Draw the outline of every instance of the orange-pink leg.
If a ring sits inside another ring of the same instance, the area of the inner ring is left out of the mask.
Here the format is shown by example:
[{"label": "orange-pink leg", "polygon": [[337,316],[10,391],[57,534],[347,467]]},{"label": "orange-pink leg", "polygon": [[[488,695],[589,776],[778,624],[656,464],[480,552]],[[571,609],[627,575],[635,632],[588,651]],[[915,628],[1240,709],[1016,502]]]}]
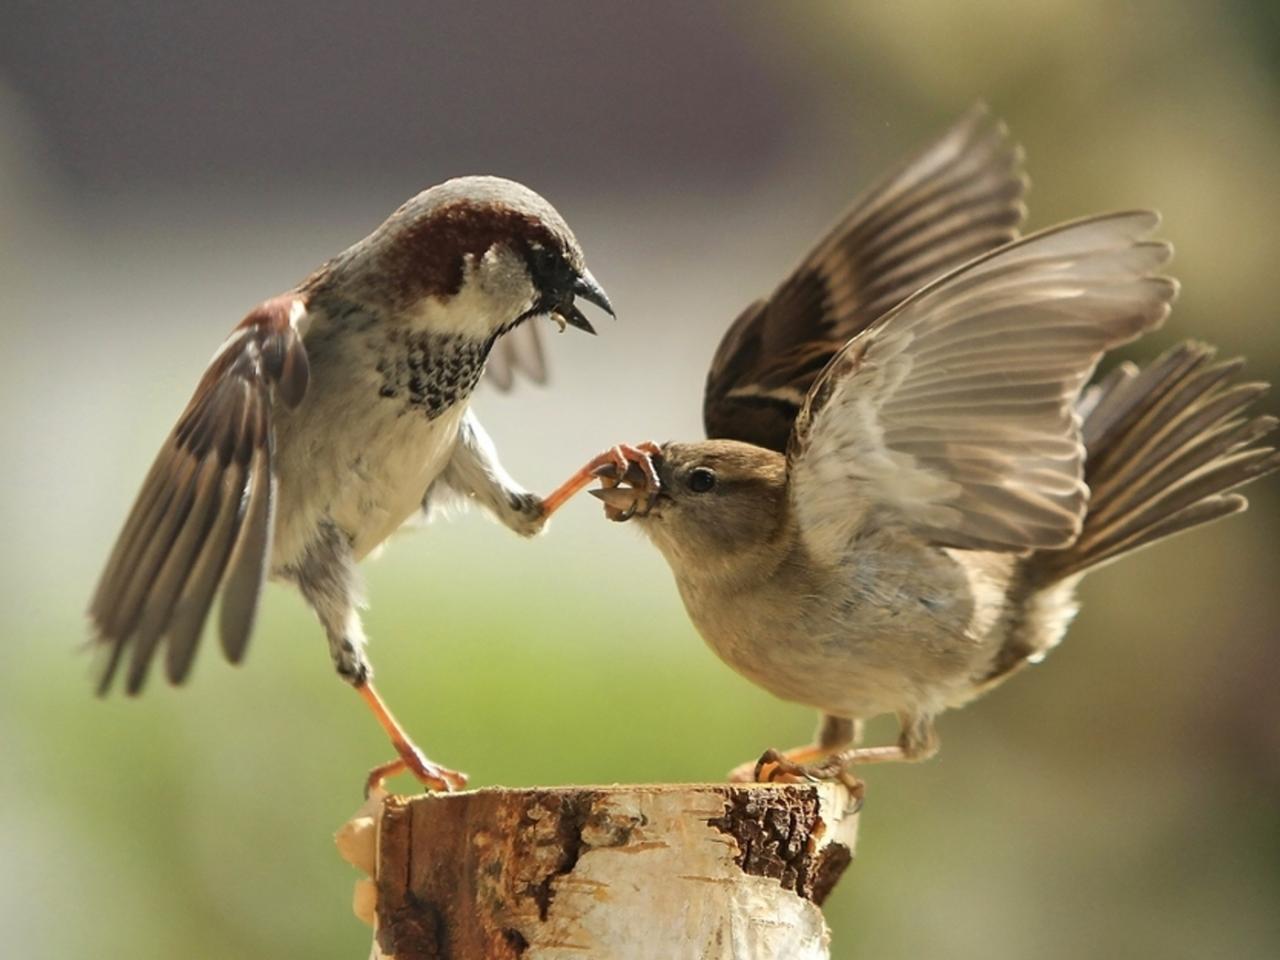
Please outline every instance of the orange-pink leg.
[{"label": "orange-pink leg", "polygon": [[355,688],[367,704],[386,733],[398,755],[397,759],[374,768],[369,774],[366,781],[366,794],[385,779],[403,771],[411,772],[427,789],[448,792],[464,788],[468,779],[465,774],[442,766],[433,762],[414,744],[370,682],[365,682]]},{"label": "orange-pink leg", "polygon": [[836,717],[826,716],[819,728],[817,743],[784,751],[768,750],[753,764],[744,764],[731,771],[731,779],[740,782],[787,782],[837,780],[845,784],[860,803],[864,786],[852,771],[857,764],[888,762],[913,762],[927,759],[937,753],[938,741],[930,716],[903,715],[899,718],[903,728],[897,745],[856,747],[858,726]]},{"label": "orange-pink leg", "polygon": [[543,514],[548,517],[579,492],[596,480],[602,478],[621,479],[630,464],[636,464],[643,473],[649,490],[656,491],[661,484],[651,458],[661,452],[658,446],[650,441],[635,445],[619,444],[593,458],[543,500]]},{"label": "orange-pink leg", "polygon": [[759,759],[741,764],[729,772],[728,780],[738,783],[767,782],[795,768],[806,767],[828,758],[841,748],[825,748],[815,744],[811,744],[782,751],[768,749]]}]

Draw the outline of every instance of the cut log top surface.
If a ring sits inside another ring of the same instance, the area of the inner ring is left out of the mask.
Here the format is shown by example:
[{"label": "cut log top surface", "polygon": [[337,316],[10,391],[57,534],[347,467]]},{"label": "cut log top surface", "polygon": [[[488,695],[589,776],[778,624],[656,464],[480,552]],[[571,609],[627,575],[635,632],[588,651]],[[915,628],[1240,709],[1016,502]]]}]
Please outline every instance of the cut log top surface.
[{"label": "cut log top surface", "polygon": [[345,853],[352,862],[376,863],[375,957],[415,960],[643,958],[673,959],[826,958],[828,936],[819,906],[852,859],[858,822],[846,789],[836,784],[739,785],[696,784],[476,790],[464,793],[385,798],[369,823],[376,823],[376,858]]}]

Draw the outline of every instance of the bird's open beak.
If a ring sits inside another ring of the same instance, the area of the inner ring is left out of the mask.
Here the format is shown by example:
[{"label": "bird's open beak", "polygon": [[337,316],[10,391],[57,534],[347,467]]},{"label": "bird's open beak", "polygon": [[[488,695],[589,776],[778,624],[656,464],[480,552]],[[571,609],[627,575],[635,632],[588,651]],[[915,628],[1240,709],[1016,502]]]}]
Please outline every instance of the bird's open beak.
[{"label": "bird's open beak", "polygon": [[588,270],[584,268],[580,275],[575,278],[568,297],[555,311],[566,323],[588,333],[595,334],[595,329],[574,303],[575,297],[579,297],[601,308],[611,316],[615,314],[608,296]]}]

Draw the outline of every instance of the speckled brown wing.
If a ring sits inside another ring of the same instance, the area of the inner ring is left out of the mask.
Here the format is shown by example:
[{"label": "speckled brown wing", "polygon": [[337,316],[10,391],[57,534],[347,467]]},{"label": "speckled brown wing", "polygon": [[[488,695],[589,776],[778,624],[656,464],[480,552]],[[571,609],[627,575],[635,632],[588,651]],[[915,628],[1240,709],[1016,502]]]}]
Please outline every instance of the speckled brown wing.
[{"label": "speckled brown wing", "polygon": [[242,658],[269,563],[274,507],[272,397],[291,408],[302,401],[310,379],[307,357],[297,325],[302,313],[300,302],[284,297],[267,302],[246,317],[212,360],[187,407],[153,464],[107,563],[89,609],[96,644],[105,652],[98,690],[105,694],[122,667],[128,693],[139,693],[157,650],[164,644],[167,676],[175,684],[185,679],[215,595],[221,590],[220,632],[224,652],[233,663]]},{"label": "speckled brown wing", "polygon": [[939,139],[861,197],[770,298],[752,303],[730,327],[712,360],[705,391],[704,420],[708,437],[741,440],[783,452],[795,418],[812,383],[839,349],[869,324],[924,285],[965,262],[1015,239],[1026,212],[1021,200],[1026,188],[1019,149],[984,107],[978,105]]}]

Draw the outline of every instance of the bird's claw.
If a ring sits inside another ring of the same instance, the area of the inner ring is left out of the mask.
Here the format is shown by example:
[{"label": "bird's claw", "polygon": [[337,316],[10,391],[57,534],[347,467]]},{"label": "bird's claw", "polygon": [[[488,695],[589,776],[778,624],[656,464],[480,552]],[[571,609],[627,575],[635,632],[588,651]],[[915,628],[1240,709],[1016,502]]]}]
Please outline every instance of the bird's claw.
[{"label": "bird's claw", "polygon": [[745,764],[731,772],[730,780],[734,782],[779,783],[805,783],[838,782],[845,786],[854,802],[852,813],[861,809],[865,792],[864,782],[854,775],[851,767],[838,753],[810,763],[798,763],[776,749],[771,748],[763,752],[755,764]]},{"label": "bird's claw", "polygon": [[797,763],[789,759],[776,749],[771,748],[763,752],[754,765],[752,779],[758,783],[778,783],[813,782],[819,779],[813,775],[810,766]]},{"label": "bird's claw", "polygon": [[[632,485],[630,489],[647,493],[650,507],[661,484],[652,458],[661,454],[657,444],[647,442],[635,446],[619,444],[593,458],[542,501],[542,518],[548,517],[594,480],[600,480],[604,486],[591,492],[598,495],[603,491],[614,490],[623,480]],[[634,511],[621,518],[622,509],[606,508],[606,514],[612,519],[627,519]]]},{"label": "bird's claw", "polygon": [[[605,502],[606,517],[619,522],[628,520],[638,512],[647,513],[652,507],[661,489],[661,483],[653,458],[662,456],[660,448],[654,442],[644,442],[637,445],[619,444],[597,457],[589,466],[591,474],[601,481],[601,488],[591,492]],[[627,485],[617,495],[608,492],[617,490],[621,484]]]},{"label": "bird's claw", "polygon": [[589,466],[594,476],[612,484],[624,481],[635,483],[642,482],[654,487],[661,486],[652,458],[661,456],[661,450],[654,442],[647,441],[636,445],[618,444],[596,457]]},{"label": "bird's claw", "polygon": [[468,781],[467,774],[443,766],[430,760],[414,745],[407,743],[397,759],[375,767],[367,776],[364,793],[367,798],[375,789],[381,788],[386,779],[402,772],[409,772],[428,790],[449,793],[464,789]]}]

